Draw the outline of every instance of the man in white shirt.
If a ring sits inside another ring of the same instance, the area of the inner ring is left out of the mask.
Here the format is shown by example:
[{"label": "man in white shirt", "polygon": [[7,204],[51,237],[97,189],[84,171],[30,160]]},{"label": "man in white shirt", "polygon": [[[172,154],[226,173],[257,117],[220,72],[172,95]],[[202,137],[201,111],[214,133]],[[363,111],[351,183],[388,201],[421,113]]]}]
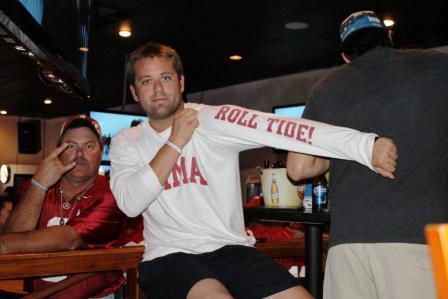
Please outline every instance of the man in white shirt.
[{"label": "man in white shirt", "polygon": [[380,138],[375,142],[376,135],[327,125],[307,120],[294,120],[230,105],[216,106],[183,103],[184,77],[180,58],[174,49],[160,44],[148,43],[135,50],[130,56],[127,68],[131,91],[135,101],[139,102],[149,117],[149,121],[121,132],[112,140],[110,156],[112,161],[111,178],[111,187],[121,210],[131,217],[143,214],[146,251],[140,269],[139,287],[151,298],[311,298],[308,292],[283,268],[253,248],[254,238],[245,232],[240,187],[238,155],[243,150],[265,146],[272,146],[293,151],[358,161],[386,177],[393,177],[396,148],[390,139]]}]

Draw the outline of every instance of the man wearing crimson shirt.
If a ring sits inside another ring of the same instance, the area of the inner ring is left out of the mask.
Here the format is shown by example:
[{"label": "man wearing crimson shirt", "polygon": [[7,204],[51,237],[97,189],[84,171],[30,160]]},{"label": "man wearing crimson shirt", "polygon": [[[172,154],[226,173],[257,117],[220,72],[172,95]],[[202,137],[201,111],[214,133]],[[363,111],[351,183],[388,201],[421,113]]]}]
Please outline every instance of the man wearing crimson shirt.
[{"label": "man wearing crimson shirt", "polygon": [[[96,121],[86,115],[78,115],[69,119],[63,124],[59,138],[57,142],[58,148],[42,161],[32,179],[31,184],[24,196],[11,214],[6,226],[7,234],[0,236],[0,254],[35,252],[48,252],[70,250],[81,248],[90,248],[109,247],[115,245],[123,232],[126,217],[119,210],[109,187],[109,179],[98,174],[103,148],[100,126]],[[102,297],[113,298],[113,294],[124,284],[124,279],[121,271],[112,271],[98,273],[48,298],[79,298]],[[64,276],[32,280],[30,284],[33,290],[41,289],[65,278]]]}]

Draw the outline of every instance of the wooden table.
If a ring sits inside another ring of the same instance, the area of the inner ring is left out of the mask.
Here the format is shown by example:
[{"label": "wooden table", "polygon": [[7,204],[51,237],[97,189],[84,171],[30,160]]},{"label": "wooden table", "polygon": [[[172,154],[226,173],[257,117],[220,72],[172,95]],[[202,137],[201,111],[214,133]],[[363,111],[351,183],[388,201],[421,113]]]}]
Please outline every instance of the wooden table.
[{"label": "wooden table", "polygon": [[261,207],[256,207],[244,208],[244,213],[246,224],[255,219],[275,220],[297,222],[301,223],[305,229],[305,262],[306,270],[305,279],[306,283],[305,285],[309,292],[317,299],[322,298],[323,283],[322,268],[322,238],[324,225],[329,224],[330,222],[330,215],[327,213],[306,213],[294,208],[276,208],[260,206]]},{"label": "wooden table", "polygon": [[[138,294],[137,277],[137,268],[142,258],[144,250],[144,246],[132,246],[128,247],[70,251],[47,253],[36,253],[16,254],[0,255],[0,280],[31,277],[50,276],[54,276],[66,274],[76,274],[77,279],[86,278],[96,272],[115,270],[122,270],[127,271],[127,298],[137,298]],[[30,298],[42,298],[37,295]]]}]

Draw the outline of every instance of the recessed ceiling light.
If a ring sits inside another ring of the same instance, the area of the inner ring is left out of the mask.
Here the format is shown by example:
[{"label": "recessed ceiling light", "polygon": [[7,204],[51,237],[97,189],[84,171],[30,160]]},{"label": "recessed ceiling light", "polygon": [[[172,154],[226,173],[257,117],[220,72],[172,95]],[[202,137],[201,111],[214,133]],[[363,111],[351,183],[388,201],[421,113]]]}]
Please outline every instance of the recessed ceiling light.
[{"label": "recessed ceiling light", "polygon": [[5,115],[7,114],[7,111],[5,110],[0,110],[0,114]]},{"label": "recessed ceiling light", "polygon": [[43,103],[47,105],[52,104],[52,100],[49,98],[45,98],[43,102],[45,102]]},{"label": "recessed ceiling light", "polygon": [[120,30],[118,34],[122,37],[125,37],[126,38],[132,35],[131,31],[126,29],[127,30]]},{"label": "recessed ceiling light", "polygon": [[4,37],[3,40],[8,43],[11,44],[16,44],[15,40],[9,37]]},{"label": "recessed ceiling light", "polygon": [[292,30],[301,30],[305,29],[309,27],[309,24],[308,24],[304,22],[296,21],[298,22],[290,22],[285,24],[285,28]]},{"label": "recessed ceiling light", "polygon": [[391,19],[384,19],[383,22],[386,27],[391,27],[396,23]]},{"label": "recessed ceiling light", "polygon": [[86,47],[79,47],[79,50],[83,52],[87,52],[90,50]]},{"label": "recessed ceiling light", "polygon": [[25,51],[25,48],[23,46],[17,45],[13,47],[15,48],[15,49],[19,51]]},{"label": "recessed ceiling light", "polygon": [[242,60],[242,56],[235,54],[236,55],[232,55],[228,58],[231,60],[237,61],[238,60]]}]

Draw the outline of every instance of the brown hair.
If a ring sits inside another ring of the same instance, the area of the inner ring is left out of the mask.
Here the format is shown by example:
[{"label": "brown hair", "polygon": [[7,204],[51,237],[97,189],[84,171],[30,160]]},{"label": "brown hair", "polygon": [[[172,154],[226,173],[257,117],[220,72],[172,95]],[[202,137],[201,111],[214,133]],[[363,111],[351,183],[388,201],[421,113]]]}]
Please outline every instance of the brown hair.
[{"label": "brown hair", "polygon": [[172,48],[162,44],[149,42],[140,46],[131,53],[128,60],[126,68],[126,73],[128,80],[131,85],[134,85],[135,79],[135,66],[137,62],[141,59],[146,58],[152,58],[159,57],[166,58],[170,60],[179,78],[184,73],[182,63],[180,57],[176,51]]}]

